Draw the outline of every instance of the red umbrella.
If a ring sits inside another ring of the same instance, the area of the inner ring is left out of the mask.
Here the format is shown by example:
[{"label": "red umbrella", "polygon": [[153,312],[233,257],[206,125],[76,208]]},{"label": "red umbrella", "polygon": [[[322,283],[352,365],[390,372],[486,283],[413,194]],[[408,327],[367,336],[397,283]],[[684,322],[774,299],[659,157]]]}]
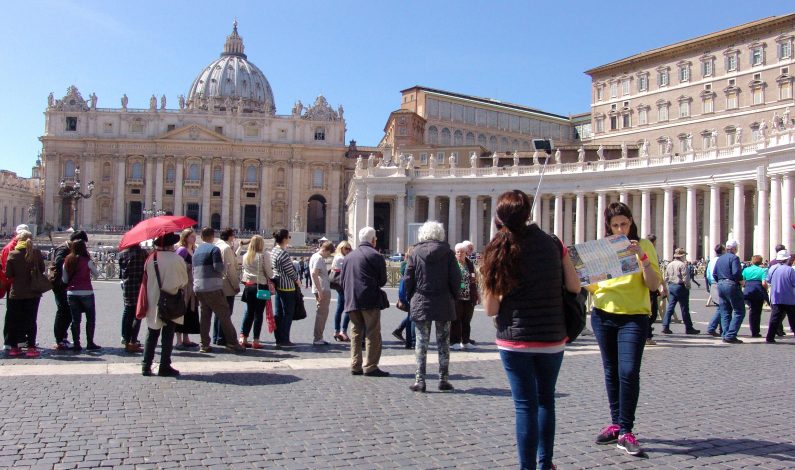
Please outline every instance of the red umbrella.
[{"label": "red umbrella", "polygon": [[185,216],[167,216],[158,216],[143,220],[136,225],[122,237],[118,249],[122,250],[148,240],[153,239],[166,234],[177,232],[197,224],[195,220]]}]

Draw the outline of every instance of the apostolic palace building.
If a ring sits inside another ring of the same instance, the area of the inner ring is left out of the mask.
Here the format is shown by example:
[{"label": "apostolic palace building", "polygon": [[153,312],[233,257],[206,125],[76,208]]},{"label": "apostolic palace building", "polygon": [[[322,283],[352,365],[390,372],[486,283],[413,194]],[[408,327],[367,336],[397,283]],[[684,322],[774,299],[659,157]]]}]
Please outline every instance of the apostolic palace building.
[{"label": "apostolic palace building", "polygon": [[[631,206],[642,236],[655,232],[661,258],[670,259],[675,247],[685,247],[691,260],[711,256],[711,247],[732,237],[738,240],[742,259],[758,253],[767,259],[778,242],[792,248],[795,169],[795,127],[793,123],[793,42],[795,38],[795,14],[767,18],[642,53],[585,71],[592,79],[591,113],[567,117],[509,103],[419,86],[403,90],[399,109],[389,115],[380,144],[384,159],[360,160],[347,197],[349,234],[354,236],[360,226],[373,225],[382,233],[378,239],[392,251],[401,251],[413,240],[409,224],[435,218],[446,224],[450,243],[471,239],[479,249],[491,238],[496,197],[506,190],[519,188],[532,195],[542,180],[532,219],[570,244],[603,236],[602,211],[610,201],[622,200]],[[542,137],[554,140],[553,156],[531,151],[531,141]]]},{"label": "apostolic palace building", "polygon": [[75,218],[71,199],[63,197],[60,185],[70,188],[78,178],[84,192],[89,181],[95,181],[93,197],[79,201],[78,226],[99,229],[109,226],[131,226],[141,220],[147,210],[188,215],[204,226],[231,227],[266,233],[275,228],[287,227],[339,239],[342,231],[346,145],[343,107],[333,109],[321,95],[308,107],[297,101],[290,114],[276,115],[273,93],[264,73],[247,58],[236,22],[220,56],[198,72],[186,96],[179,96],[177,108],[167,108],[166,97],[151,96],[149,109],[127,108],[127,95],[121,96],[120,108],[100,108],[95,94],[85,99],[73,85],[61,99],[48,98],[42,156],[46,182],[43,197],[43,220],[62,227],[70,226]]},{"label": "apostolic palace building", "polygon": [[[375,148],[347,147],[342,106],[334,110],[321,95],[309,107],[297,102],[289,114],[276,114],[272,90],[263,73],[246,57],[236,23],[219,58],[200,70],[186,94],[170,109],[164,97],[151,96],[149,109],[128,109],[126,94],[117,108],[100,108],[95,94],[86,98],[73,86],[63,98],[49,97],[41,157],[45,181],[39,222],[68,227],[76,216],[81,227],[130,226],[155,209],[192,216],[202,225],[227,226],[266,233],[281,226],[336,240],[346,237],[356,243],[357,230],[366,225],[377,227],[379,248],[400,253],[413,241],[416,225],[432,218],[444,222],[451,244],[469,238],[480,250],[496,230],[492,222],[497,195],[517,187],[532,195],[541,184],[532,219],[570,244],[600,237],[604,231],[601,214],[609,201],[622,200],[631,206],[642,235],[656,233],[661,258],[669,260],[675,247],[685,247],[690,259],[711,257],[711,247],[732,237],[740,242],[740,256],[746,260],[754,253],[769,259],[776,243],[792,248],[795,187],[795,133],[793,99],[795,14],[767,18],[633,55],[586,71],[591,78],[592,94],[590,113],[563,115],[502,101],[416,85],[402,91],[399,107],[386,118],[383,137]],[[95,181],[93,197],[78,201],[79,212],[63,193],[77,182]],[[533,151],[532,139],[552,139],[552,154]]]}]

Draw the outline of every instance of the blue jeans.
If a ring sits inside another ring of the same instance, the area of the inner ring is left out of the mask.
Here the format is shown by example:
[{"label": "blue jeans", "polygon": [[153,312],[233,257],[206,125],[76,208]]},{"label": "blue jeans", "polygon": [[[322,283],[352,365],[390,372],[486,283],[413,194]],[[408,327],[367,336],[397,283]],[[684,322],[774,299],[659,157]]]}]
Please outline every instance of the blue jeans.
[{"label": "blue jeans", "polygon": [[[718,282],[718,288],[722,318],[726,320],[725,322],[729,327],[723,331],[723,339],[732,339],[736,338],[745,316],[745,306],[744,299],[740,285],[732,281],[722,280]],[[731,312],[731,319],[728,318]]]},{"label": "blue jeans", "polygon": [[80,328],[83,312],[86,316],[86,339],[88,345],[94,344],[95,320],[96,320],[95,305],[95,298],[93,293],[88,295],[68,295],[68,302],[72,318],[71,328],[74,345],[80,345]]},{"label": "blue jeans", "polygon": [[670,321],[675,309],[677,302],[680,306],[682,318],[687,330],[693,329],[693,325],[689,309],[689,290],[684,285],[669,283],[668,288],[669,294],[667,307],[664,315],[662,324],[664,329],[669,329]]},{"label": "blue jeans", "polygon": [[719,323],[721,327],[721,333],[724,337],[729,327],[729,314],[723,310],[720,303],[719,303],[710,321],[707,329],[709,333],[715,332]]},{"label": "blue jeans", "polygon": [[521,469],[533,469],[537,468],[548,469],[552,468],[555,431],[555,404],[554,397],[556,384],[563,357],[563,352],[551,354],[539,353],[525,353],[501,350],[500,355],[510,385],[515,407],[517,447]]},{"label": "blue jeans", "polygon": [[620,426],[620,434],[633,431],[635,415],[640,389],[640,369],[645,342],[648,331],[648,314],[611,314],[595,308],[592,313],[592,328],[600,349],[612,423]]},{"label": "blue jeans", "polygon": [[338,291],[338,297],[336,310],[334,320],[334,324],[335,332],[340,333],[346,333],[348,328],[349,322],[350,321],[348,313],[343,311],[344,309],[344,291]]},{"label": "blue jeans", "polygon": [[276,345],[278,345],[290,343],[290,331],[296,306],[296,297],[299,291],[285,291],[277,288],[275,295],[275,309],[274,316],[276,327],[274,333]]}]

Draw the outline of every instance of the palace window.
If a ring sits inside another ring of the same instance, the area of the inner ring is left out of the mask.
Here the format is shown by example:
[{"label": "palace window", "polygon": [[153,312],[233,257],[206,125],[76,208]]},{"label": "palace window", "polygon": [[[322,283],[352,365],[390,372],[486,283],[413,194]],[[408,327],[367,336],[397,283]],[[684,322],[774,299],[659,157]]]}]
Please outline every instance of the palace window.
[{"label": "palace window", "polygon": [[314,140],[317,141],[325,141],[325,128],[323,127],[316,127],[314,131]]},{"label": "palace window", "polygon": [[595,87],[596,91],[596,101],[602,101],[603,99],[603,88],[600,83]]},{"label": "palace window", "polygon": [[679,118],[686,118],[691,116],[691,109],[690,104],[693,98],[683,96],[679,98]]},{"label": "palace window", "polygon": [[64,177],[67,178],[74,178],[75,174],[75,164],[73,160],[66,160],[64,163]]},{"label": "palace window", "polygon": [[428,130],[428,143],[431,144],[438,144],[438,131],[436,127],[435,126],[431,126]]},{"label": "palace window", "polygon": [[167,132],[171,132],[171,131],[175,130],[176,126],[175,124],[168,124],[167,127]]},{"label": "palace window", "polygon": [[439,164],[443,164],[444,160],[444,152],[437,152],[436,157],[436,163]]},{"label": "palace window", "polygon": [[682,153],[686,153],[690,151],[690,147],[688,143],[688,139],[686,134],[681,134],[678,136],[680,151]]},{"label": "palace window", "polygon": [[703,98],[703,113],[707,114],[708,113],[713,113],[714,111],[714,100],[712,96],[708,96]]},{"label": "palace window", "polygon": [[144,122],[139,118],[137,118],[130,122],[130,133],[137,134],[142,134],[144,131]]},{"label": "palace window", "polygon": [[77,118],[75,117],[66,117],[65,124],[65,131],[69,132],[73,132],[77,131]]},{"label": "palace window", "polygon": [[750,48],[750,61],[752,66],[760,66],[764,64],[764,49],[762,45],[757,45]]},{"label": "palace window", "polygon": [[169,164],[167,167],[166,172],[166,182],[173,183],[175,180],[175,168],[173,165]]},{"label": "palace window", "polygon": [[707,77],[712,77],[714,73],[714,60],[715,60],[714,56],[705,56],[701,58],[701,67],[702,77],[706,78]]},{"label": "palace window", "polygon": [[630,79],[626,79],[622,80],[622,94],[626,96],[630,94]]},{"label": "palace window", "polygon": [[646,107],[642,107],[638,109],[638,124],[640,125],[644,125],[648,124],[648,108]]},{"label": "palace window", "polygon": [[466,135],[466,145],[475,145],[475,138],[473,133],[472,132],[468,132]]},{"label": "palace window", "polygon": [[441,136],[440,143],[442,145],[450,145],[451,143],[451,134],[449,129],[447,128],[443,128],[441,132]]},{"label": "palace window", "polygon": [[611,115],[610,118],[610,130],[617,130],[618,126],[618,117],[615,115]]},{"label": "palace window", "polygon": [[622,128],[627,128],[631,127],[631,113],[627,112],[622,115]]},{"label": "palace window", "polygon": [[612,98],[616,98],[617,96],[618,85],[616,81],[612,81],[611,83],[610,81],[610,97]]},{"label": "palace window", "polygon": [[187,180],[190,181],[196,182],[200,180],[200,169],[198,164],[192,163],[194,164],[189,165],[188,173],[188,177]]},{"label": "palace window", "polygon": [[215,126],[215,132],[218,134],[223,135],[223,127],[221,126]]},{"label": "palace window", "polygon": [[657,81],[658,83],[658,87],[663,87],[668,86],[669,82],[669,69],[666,67],[662,68],[659,68],[658,71]]},{"label": "palace window", "polygon": [[725,68],[727,72],[733,72],[738,71],[738,61],[739,51],[731,49],[724,53],[725,55]]},{"label": "palace window", "polygon": [[792,59],[792,52],[793,36],[789,35],[781,35],[776,39],[777,45],[778,59],[783,60]]},{"label": "palace window", "polygon": [[463,145],[463,134],[460,130],[456,130],[454,133],[454,145],[459,146]]},{"label": "palace window", "polygon": [[603,133],[604,131],[604,116],[602,116],[596,118],[596,133]]},{"label": "palace window", "polygon": [[324,188],[324,171],[321,169],[314,169],[312,175],[312,188]]},{"label": "palace window", "polygon": [[763,87],[759,87],[754,89],[753,88],[752,94],[753,100],[753,104],[756,105],[764,104],[764,92]]},{"label": "palace window", "polygon": [[689,63],[679,64],[679,81],[680,83],[685,82],[689,82],[690,78],[690,65]]},{"label": "palace window", "polygon": [[477,140],[478,145],[479,145],[485,148],[486,146],[487,148],[487,140],[485,135],[483,134],[479,134]]},{"label": "palace window", "polygon": [[732,109],[737,109],[738,107],[738,93],[735,91],[728,91],[726,97],[726,108],[727,110]]},{"label": "palace window", "polygon": [[213,176],[212,181],[214,184],[218,184],[222,183],[223,173],[222,168],[219,166],[215,166],[213,170]]},{"label": "palace window", "polygon": [[427,165],[428,163],[428,154],[426,153],[421,153],[420,156],[420,164],[423,165]]},{"label": "palace window", "polygon": [[648,89],[648,73],[639,73],[638,76],[638,91],[641,92],[646,92]]},{"label": "palace window", "polygon": [[134,162],[132,165],[131,170],[131,179],[136,181],[141,180],[143,179],[142,170],[142,163],[138,162]]},{"label": "palace window", "polygon": [[787,79],[789,80],[779,82],[779,99],[782,100],[792,99],[792,79]]},{"label": "palace window", "polygon": [[111,163],[107,162],[105,162],[104,164],[103,162],[102,177],[103,181],[110,181],[111,177]]},{"label": "palace window", "polygon": [[254,165],[250,165],[246,167],[245,182],[250,183],[256,183],[257,181],[257,175],[256,168]]},{"label": "palace window", "polygon": [[246,137],[258,137],[259,135],[259,128],[254,124],[250,124],[245,126],[244,131]]},{"label": "palace window", "polygon": [[736,141],[736,129],[732,126],[730,126],[725,129],[726,137],[726,144],[730,147],[735,145]]},{"label": "palace window", "polygon": [[669,115],[668,110],[670,103],[666,102],[662,103],[658,103],[658,119],[656,119],[660,122],[664,122],[669,120]]}]

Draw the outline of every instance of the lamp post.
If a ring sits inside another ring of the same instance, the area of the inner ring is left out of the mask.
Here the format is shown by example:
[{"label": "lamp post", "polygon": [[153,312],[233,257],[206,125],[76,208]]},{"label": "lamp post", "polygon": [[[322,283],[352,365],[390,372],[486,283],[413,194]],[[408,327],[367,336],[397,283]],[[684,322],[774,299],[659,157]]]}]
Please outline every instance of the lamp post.
[{"label": "lamp post", "polygon": [[80,199],[87,199],[91,197],[95,186],[94,181],[90,181],[88,184],[88,193],[83,193],[80,191],[81,185],[79,177],[80,173],[79,165],[74,171],[74,178],[70,185],[64,177],[59,184],[59,193],[62,198],[70,200],[73,207],[74,221],[72,229],[77,230],[78,228],[78,203]]},{"label": "lamp post", "polygon": [[166,214],[165,210],[157,208],[157,202],[156,200],[152,202],[151,208],[142,210],[142,214],[145,220],[146,219],[157,216],[162,216]]}]

